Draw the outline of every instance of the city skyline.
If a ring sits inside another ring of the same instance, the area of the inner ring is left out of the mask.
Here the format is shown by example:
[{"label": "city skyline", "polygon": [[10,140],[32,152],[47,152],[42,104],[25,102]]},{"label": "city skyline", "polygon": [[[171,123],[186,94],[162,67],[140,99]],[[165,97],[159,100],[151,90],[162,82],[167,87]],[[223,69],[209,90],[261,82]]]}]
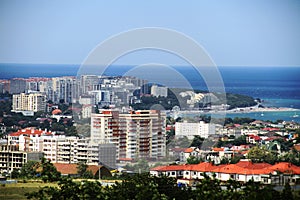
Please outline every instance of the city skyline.
[{"label": "city skyline", "polygon": [[[55,1],[48,2],[32,1],[21,2],[13,1],[1,1],[0,12],[1,20],[0,33],[0,63],[73,64],[80,64],[97,45],[114,35],[137,28],[152,27],[166,28],[180,32],[193,39],[204,48],[218,66],[299,66],[300,59],[297,54],[300,49],[300,40],[298,36],[300,32],[300,26],[298,22],[300,5],[299,1],[247,1],[241,2],[232,0],[224,2],[206,1],[193,1],[189,4],[170,1],[162,2],[136,2],[129,4],[122,2],[106,2],[90,1],[86,3],[79,1],[65,1],[61,2]],[[152,62],[174,65],[181,65],[186,62],[171,54],[158,51],[143,50],[129,54],[118,59],[114,64],[140,64]]]}]

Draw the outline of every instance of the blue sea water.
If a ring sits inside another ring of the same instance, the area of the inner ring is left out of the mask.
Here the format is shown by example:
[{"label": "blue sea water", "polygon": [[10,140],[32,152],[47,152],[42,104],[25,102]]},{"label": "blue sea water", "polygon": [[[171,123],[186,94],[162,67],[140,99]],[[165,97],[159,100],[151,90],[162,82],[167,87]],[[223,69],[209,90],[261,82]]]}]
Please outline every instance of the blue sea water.
[{"label": "blue sea water", "polygon": [[[255,98],[260,98],[264,100],[264,105],[266,106],[287,107],[300,109],[300,67],[217,67],[223,80],[226,92],[249,95]],[[76,76],[79,69],[79,65],[58,65],[36,64],[0,64],[0,79],[8,79],[16,77],[44,77],[67,76],[71,75]],[[173,68],[184,78],[182,80],[170,73],[174,71],[165,71],[164,73],[157,68],[156,70],[142,69],[137,73],[143,78],[150,80],[155,80],[154,77],[160,80],[164,80],[168,86],[180,87],[184,81],[188,81],[194,89],[207,90],[207,87],[203,78],[197,71],[191,67],[177,67],[179,66]],[[292,112],[274,112],[262,115],[261,117],[260,113],[238,114],[242,116],[246,115],[252,117],[265,119],[270,118],[270,120],[278,119],[282,119],[300,121],[300,118],[291,118],[295,114]],[[130,70],[134,70],[132,66],[111,66],[105,70],[104,75],[120,75],[129,74]]]}]

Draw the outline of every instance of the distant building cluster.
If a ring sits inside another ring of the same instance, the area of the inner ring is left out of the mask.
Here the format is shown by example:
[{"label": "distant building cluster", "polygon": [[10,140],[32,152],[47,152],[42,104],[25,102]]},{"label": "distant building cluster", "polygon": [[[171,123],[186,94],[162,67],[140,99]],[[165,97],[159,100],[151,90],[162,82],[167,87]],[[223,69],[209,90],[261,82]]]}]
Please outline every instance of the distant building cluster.
[{"label": "distant building cluster", "polygon": [[[139,95],[133,95],[134,91],[141,94],[148,93],[148,82],[145,80],[139,79],[135,77],[111,77],[91,75],[83,75],[79,78],[70,76],[47,78],[41,78],[37,77],[31,78],[15,78],[8,80],[0,80],[0,93],[8,92],[14,95],[15,100],[13,103],[14,111],[31,111],[36,112],[45,109],[45,102],[50,101],[54,103],[64,103],[68,104],[77,102],[86,107],[88,105],[111,106],[118,107],[127,106],[131,103],[138,101],[137,96]],[[41,96],[43,101],[32,99],[30,94],[35,94],[32,96]],[[157,95],[162,95],[161,92]]]}]

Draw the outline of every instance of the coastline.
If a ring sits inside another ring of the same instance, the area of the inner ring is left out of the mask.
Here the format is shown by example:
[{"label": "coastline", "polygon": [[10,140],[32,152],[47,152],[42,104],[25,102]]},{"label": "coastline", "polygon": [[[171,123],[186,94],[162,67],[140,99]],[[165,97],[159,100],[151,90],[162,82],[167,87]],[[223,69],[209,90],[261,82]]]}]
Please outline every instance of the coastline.
[{"label": "coastline", "polygon": [[247,107],[243,108],[236,108],[231,110],[227,110],[226,113],[243,113],[260,112],[283,112],[296,111],[300,111],[300,109],[284,107]]},{"label": "coastline", "polygon": [[209,111],[195,110],[182,110],[178,112],[183,113],[196,113],[213,114],[230,113],[257,113],[262,112],[260,113],[267,112],[291,112],[296,111],[294,112],[300,111],[300,109],[284,107],[246,107],[242,108],[237,108],[229,110],[213,110]]}]

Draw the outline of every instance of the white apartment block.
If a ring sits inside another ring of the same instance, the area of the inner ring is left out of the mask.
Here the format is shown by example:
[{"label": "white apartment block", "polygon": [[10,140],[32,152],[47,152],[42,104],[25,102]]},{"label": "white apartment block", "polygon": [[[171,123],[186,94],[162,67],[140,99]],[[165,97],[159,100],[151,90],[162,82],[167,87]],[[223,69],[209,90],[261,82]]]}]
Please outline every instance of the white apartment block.
[{"label": "white apartment block", "polygon": [[208,138],[210,135],[215,134],[215,124],[207,123],[206,124],[203,120],[197,123],[186,122],[186,121],[184,122],[176,122],[175,125],[175,136],[180,138],[185,136],[189,139],[193,139],[195,135],[196,136],[199,136],[203,138]]},{"label": "white apartment block", "polygon": [[79,138],[74,136],[70,137],[63,135],[55,135],[54,133],[32,128],[26,128],[14,133],[8,135],[8,139],[7,143],[15,147],[16,151],[25,152],[42,152],[44,155],[44,157],[54,163],[72,163],[85,162],[89,164],[99,164],[99,144],[91,144],[89,138]]},{"label": "white apartment block", "polygon": [[154,110],[132,111],[128,113],[120,113],[119,111],[109,110],[100,110],[100,114],[92,114],[91,121],[91,141],[95,143],[110,144],[114,144],[116,147],[117,155],[117,159],[130,158],[130,159],[145,158],[157,159],[165,156],[166,152],[166,132],[165,125],[166,117],[165,113]]},{"label": "white apartment block", "polygon": [[13,96],[13,100],[12,111],[16,112],[29,111],[35,112],[40,111],[44,111],[46,107],[46,97],[44,94],[38,93],[32,93],[28,94],[24,93],[19,93],[21,94],[14,94]]},{"label": "white apartment block", "polygon": [[154,85],[151,87],[151,95],[155,96],[156,97],[160,97],[158,96],[163,97],[167,97],[168,95],[168,88],[166,87]]}]

